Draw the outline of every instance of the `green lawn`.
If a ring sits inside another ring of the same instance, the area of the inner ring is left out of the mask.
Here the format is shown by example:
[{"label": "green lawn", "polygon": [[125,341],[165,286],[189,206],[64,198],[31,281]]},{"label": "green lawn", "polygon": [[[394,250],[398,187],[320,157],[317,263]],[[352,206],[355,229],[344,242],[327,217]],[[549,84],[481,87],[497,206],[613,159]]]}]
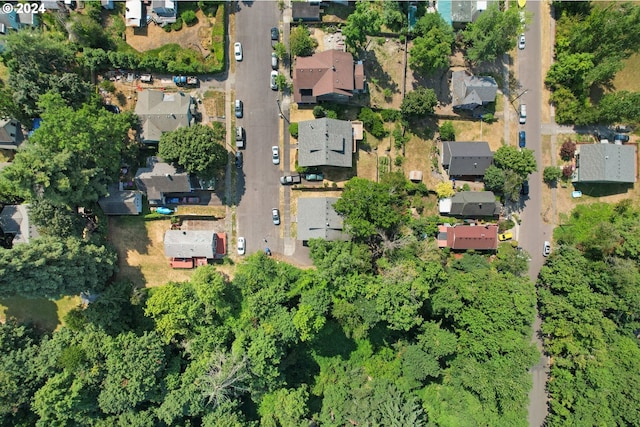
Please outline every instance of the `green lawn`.
[{"label": "green lawn", "polygon": [[72,297],[64,297],[55,301],[43,298],[32,299],[20,297],[16,297],[0,299],[0,320],[4,321],[9,317],[15,318],[21,322],[32,323],[39,328],[48,331],[52,331],[62,325],[64,316],[72,309],[80,304],[80,299],[77,295]]}]

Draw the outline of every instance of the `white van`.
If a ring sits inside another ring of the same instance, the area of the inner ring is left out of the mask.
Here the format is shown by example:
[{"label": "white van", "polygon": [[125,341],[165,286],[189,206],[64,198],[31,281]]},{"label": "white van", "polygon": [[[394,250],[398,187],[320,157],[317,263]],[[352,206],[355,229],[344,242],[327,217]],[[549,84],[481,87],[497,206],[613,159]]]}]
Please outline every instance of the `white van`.
[{"label": "white van", "polygon": [[521,104],[520,106],[520,110],[519,123],[521,124],[525,124],[526,122],[526,106],[525,104]]},{"label": "white van", "polygon": [[239,149],[244,149],[245,147],[245,134],[244,130],[242,126],[237,126],[236,129],[236,147]]}]

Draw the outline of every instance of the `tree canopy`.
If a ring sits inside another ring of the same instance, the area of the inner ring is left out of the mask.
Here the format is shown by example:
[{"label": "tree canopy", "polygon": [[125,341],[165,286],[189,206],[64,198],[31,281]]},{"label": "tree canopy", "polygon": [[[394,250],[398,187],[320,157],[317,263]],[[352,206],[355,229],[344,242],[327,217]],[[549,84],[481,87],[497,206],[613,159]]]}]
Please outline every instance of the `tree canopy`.
[{"label": "tree canopy", "polygon": [[355,10],[348,15],[345,25],[342,28],[342,32],[345,38],[345,43],[350,50],[356,51],[365,47],[367,40],[367,35],[373,35],[380,31],[382,21],[380,13],[375,4],[367,0],[358,0],[355,5]]},{"label": "tree canopy", "polygon": [[425,116],[433,113],[438,102],[436,94],[431,88],[421,87],[413,91],[408,92],[402,102],[400,110],[404,119],[409,120],[418,118],[422,118]]},{"label": "tree canopy", "polygon": [[179,128],[171,132],[163,133],[159,142],[158,153],[165,161],[174,162],[189,172],[204,178],[211,178],[216,176],[222,171],[228,160],[228,153],[225,148],[225,130],[222,124],[218,122],[214,122],[212,127],[198,124],[188,127]]},{"label": "tree canopy", "polygon": [[413,42],[413,46],[409,52],[409,66],[415,71],[423,75],[427,76],[431,75],[437,71],[448,68],[454,40],[454,35],[452,27],[446,23],[438,13],[427,13],[417,21],[414,30],[417,35]]},{"label": "tree canopy", "polygon": [[474,22],[468,24],[466,28],[463,32],[463,38],[466,45],[466,55],[473,63],[489,62],[501,57],[502,55],[515,48],[517,41],[517,37],[521,30],[520,16],[518,8],[514,7],[510,7],[504,11],[500,10],[498,5],[495,3],[489,6],[486,10],[482,12]]}]

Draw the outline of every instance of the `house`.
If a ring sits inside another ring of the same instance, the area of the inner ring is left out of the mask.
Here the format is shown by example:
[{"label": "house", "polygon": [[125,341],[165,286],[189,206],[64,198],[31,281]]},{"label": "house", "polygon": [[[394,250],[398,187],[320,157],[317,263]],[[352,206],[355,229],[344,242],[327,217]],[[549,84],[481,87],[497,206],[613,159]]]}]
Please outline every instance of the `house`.
[{"label": "house", "polygon": [[136,106],[135,112],[140,119],[141,127],[140,137],[143,143],[148,144],[158,144],[162,133],[172,131],[181,127],[187,127],[193,124],[194,119],[193,114],[195,107],[190,96],[181,92],[171,93],[166,93],[162,91],[152,90],[143,90],[139,95]]},{"label": "house", "polygon": [[305,2],[296,1],[291,3],[292,9],[292,16],[293,22],[305,21],[306,22],[316,21],[320,21],[320,4],[315,3]]},{"label": "house", "polygon": [[475,22],[480,13],[488,8],[488,6],[495,2],[495,0],[438,0],[436,3],[436,8],[445,21],[457,29],[464,28],[468,23]]},{"label": "house", "polygon": [[0,149],[11,150],[17,150],[22,143],[24,139],[24,135],[21,128],[20,124],[17,120],[9,119],[0,119]]},{"label": "house", "polygon": [[164,25],[175,23],[177,19],[177,0],[152,0],[151,3],[151,9],[150,18],[157,24],[161,26],[166,26]]},{"label": "house", "polygon": [[635,183],[637,176],[637,145],[622,145],[603,143],[605,144],[581,144],[576,155],[576,167],[572,177],[572,182],[577,183]]},{"label": "house", "polygon": [[327,166],[348,167],[352,166],[353,153],[355,150],[352,125],[350,121],[345,121],[327,118],[321,118],[321,119],[299,122],[298,127],[298,165],[302,167],[317,166]]},{"label": "house", "polygon": [[490,149],[488,142],[456,142],[446,141],[442,143],[442,165],[447,170],[449,177],[482,177],[487,167],[491,165],[493,161],[493,154]]},{"label": "house", "polygon": [[33,239],[39,237],[39,233],[33,224],[30,223],[28,210],[30,205],[24,204],[19,205],[6,205],[0,209],[0,228],[4,234],[9,234],[14,236],[11,244],[28,243]]},{"label": "house", "polygon": [[142,194],[140,191],[130,190],[124,190],[115,185],[109,188],[109,194],[102,197],[97,202],[105,214],[110,216],[123,215],[139,215],[142,211]]},{"label": "house", "polygon": [[189,175],[185,171],[180,171],[170,164],[163,162],[158,157],[150,157],[147,161],[147,167],[138,169],[134,180],[138,189],[145,193],[151,206],[157,206],[162,205],[166,194],[171,193],[190,193],[193,189]]},{"label": "house", "polygon": [[446,214],[451,216],[468,218],[489,217],[494,217],[499,215],[502,207],[500,203],[496,201],[494,193],[490,191],[463,191],[457,193],[451,198],[441,200],[439,204],[441,214]]},{"label": "house", "polygon": [[355,92],[364,91],[364,67],[362,62],[354,63],[352,53],[337,50],[320,52],[308,57],[297,57],[293,75],[293,81],[294,101],[299,104],[313,104],[321,101],[348,102]]},{"label": "house", "polygon": [[206,265],[209,259],[218,259],[223,258],[226,254],[226,234],[222,233],[217,233],[212,230],[167,230],[164,237],[164,244],[165,256],[171,259],[171,266],[174,268],[192,268],[199,265]]},{"label": "house", "polygon": [[[458,225],[451,227],[445,227],[444,230],[440,229],[440,233],[438,237],[439,242],[446,239],[446,247],[456,250],[465,250],[496,251],[498,243],[498,226],[494,224],[486,225]],[[447,236],[442,236],[443,232]]]},{"label": "house", "polygon": [[451,81],[452,103],[454,109],[471,110],[481,106],[485,106],[490,103],[495,101],[498,85],[493,77],[480,77],[470,74],[467,70],[453,71]]},{"label": "house", "polygon": [[304,242],[314,238],[321,238],[328,241],[342,240],[344,241],[349,240],[350,236],[343,231],[343,218],[334,210],[333,205],[337,202],[338,198],[330,197],[322,197],[314,198],[298,198],[297,215],[298,219],[297,226],[297,238]]}]

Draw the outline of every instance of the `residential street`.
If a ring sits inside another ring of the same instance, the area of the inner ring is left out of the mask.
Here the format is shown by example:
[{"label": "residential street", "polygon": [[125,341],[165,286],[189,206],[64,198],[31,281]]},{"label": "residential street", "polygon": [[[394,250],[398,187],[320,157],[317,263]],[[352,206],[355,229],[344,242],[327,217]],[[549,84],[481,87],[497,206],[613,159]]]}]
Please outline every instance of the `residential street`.
[{"label": "residential street", "polygon": [[[542,171],[544,167],[542,160],[541,122],[543,79],[543,72],[541,64],[541,57],[543,50],[541,44],[541,31],[548,31],[548,28],[541,28],[541,11],[540,2],[527,2],[527,10],[534,15],[525,33],[526,39],[526,49],[518,51],[518,72],[522,96],[514,103],[517,110],[519,103],[527,105],[527,123],[519,127],[527,133],[527,148],[534,150],[538,171],[532,174],[529,179],[530,192],[528,196],[523,196],[521,212],[522,224],[520,228],[519,243],[531,256],[529,276],[534,283],[544,262],[542,251],[544,241],[552,239],[552,225],[544,223],[543,218],[545,214],[542,202]],[[548,369],[547,358],[542,352],[542,342],[540,338],[540,320],[536,314],[532,341],[542,353],[539,363],[532,368],[533,386],[530,395],[528,418],[530,427],[539,427],[543,425],[547,412],[548,397],[546,391],[546,382],[548,378]]]}]

